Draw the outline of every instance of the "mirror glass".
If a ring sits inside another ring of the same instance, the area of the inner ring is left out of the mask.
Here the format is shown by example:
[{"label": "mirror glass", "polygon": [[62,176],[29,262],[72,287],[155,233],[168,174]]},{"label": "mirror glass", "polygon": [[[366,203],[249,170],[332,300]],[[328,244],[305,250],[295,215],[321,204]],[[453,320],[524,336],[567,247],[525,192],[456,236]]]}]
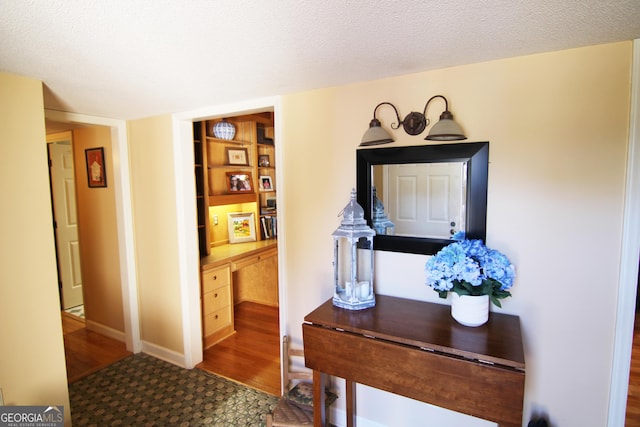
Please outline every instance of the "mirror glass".
[{"label": "mirror glass", "polygon": [[357,154],[357,181],[358,203],[364,208],[366,221],[378,233],[374,239],[374,249],[423,254],[433,254],[452,241],[467,238],[484,240],[486,232],[486,210],[488,163],[488,142],[480,142],[368,149],[358,149]]},{"label": "mirror glass", "polygon": [[373,165],[372,170],[372,177],[374,196],[372,218],[373,227],[377,234],[410,237],[445,239],[458,239],[465,233],[466,205],[466,178],[467,162],[439,162],[435,163],[418,163]]}]

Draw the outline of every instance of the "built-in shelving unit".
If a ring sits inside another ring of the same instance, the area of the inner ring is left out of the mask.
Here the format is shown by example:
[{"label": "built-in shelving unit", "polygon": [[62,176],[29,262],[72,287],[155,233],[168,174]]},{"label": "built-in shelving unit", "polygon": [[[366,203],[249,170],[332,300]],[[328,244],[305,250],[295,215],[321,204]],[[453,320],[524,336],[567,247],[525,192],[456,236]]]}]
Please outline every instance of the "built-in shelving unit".
[{"label": "built-in shelving unit", "polygon": [[[201,257],[209,254],[212,240],[209,207],[242,206],[243,210],[251,210],[255,215],[255,226],[257,241],[277,237],[276,182],[275,148],[272,113],[258,113],[249,115],[224,118],[233,124],[236,130],[233,139],[229,140],[214,137],[213,126],[222,119],[210,120],[194,123],[194,148],[197,202],[198,206],[198,228]],[[247,204],[253,207],[247,209]]]}]

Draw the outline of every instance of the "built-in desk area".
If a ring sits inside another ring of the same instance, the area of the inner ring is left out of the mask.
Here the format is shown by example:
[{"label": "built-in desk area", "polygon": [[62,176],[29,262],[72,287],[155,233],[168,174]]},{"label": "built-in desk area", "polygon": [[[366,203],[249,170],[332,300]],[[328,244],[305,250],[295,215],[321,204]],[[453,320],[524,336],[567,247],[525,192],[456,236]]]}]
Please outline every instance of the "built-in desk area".
[{"label": "built-in desk area", "polygon": [[201,258],[201,290],[203,321],[203,346],[207,348],[226,338],[235,332],[234,321],[234,305],[245,301],[274,306],[278,306],[277,261],[277,243],[275,239],[259,241],[229,244],[213,247],[208,256]]},{"label": "built-in desk area", "polygon": [[200,262],[202,270],[210,269],[220,265],[245,259],[249,257],[264,255],[269,251],[277,253],[277,240],[272,239],[250,242],[228,244],[212,247],[210,250],[210,255],[201,258]]},{"label": "built-in desk area", "polygon": [[305,317],[303,327],[306,366],[314,370],[314,426],[322,426],[326,418],[322,378],[324,373],[346,379],[347,427],[355,426],[355,382],[459,412],[495,422],[502,427],[522,427],[522,417],[525,376],[525,364],[519,317],[491,312],[489,321],[485,325],[475,328],[462,326],[450,317],[450,306],[378,295],[375,307],[359,311],[347,310],[335,307],[330,299]]}]

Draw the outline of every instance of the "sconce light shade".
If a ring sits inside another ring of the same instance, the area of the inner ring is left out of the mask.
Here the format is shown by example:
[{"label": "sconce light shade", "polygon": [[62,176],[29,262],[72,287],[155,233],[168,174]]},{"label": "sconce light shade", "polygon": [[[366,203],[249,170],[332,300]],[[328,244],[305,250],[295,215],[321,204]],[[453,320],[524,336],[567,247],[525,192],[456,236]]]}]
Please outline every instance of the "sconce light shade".
[{"label": "sconce light shade", "polygon": [[368,130],[364,134],[360,145],[363,146],[377,145],[389,143],[395,141],[381,126],[380,121],[374,118],[370,123]]},{"label": "sconce light shade", "polygon": [[446,111],[441,114],[440,119],[431,129],[425,140],[447,141],[462,140],[468,139],[463,133],[461,128],[453,119],[453,115],[448,111]]},{"label": "sconce light shade", "polygon": [[394,140],[382,127],[380,122],[376,117],[377,109],[383,105],[387,105],[392,107],[396,115],[397,122],[391,124],[391,129],[397,129],[402,126],[407,134],[412,135],[417,135],[423,132],[430,122],[426,115],[429,104],[436,98],[441,98],[445,103],[445,110],[440,116],[440,120],[433,126],[425,139],[430,140],[444,141],[465,140],[466,136],[464,135],[460,126],[453,120],[453,116],[448,109],[448,101],[443,95],[435,95],[428,100],[424,108],[424,113],[415,112],[411,112],[402,121],[395,106],[389,102],[382,102],[375,107],[373,116],[368,129],[363,136],[360,146],[378,145],[393,142]]}]

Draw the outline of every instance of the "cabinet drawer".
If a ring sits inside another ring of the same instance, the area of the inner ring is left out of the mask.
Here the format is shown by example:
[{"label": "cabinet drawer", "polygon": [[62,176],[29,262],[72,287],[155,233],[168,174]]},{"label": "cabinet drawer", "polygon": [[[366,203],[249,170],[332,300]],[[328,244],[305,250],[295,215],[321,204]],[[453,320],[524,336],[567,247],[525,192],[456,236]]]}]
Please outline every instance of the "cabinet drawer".
[{"label": "cabinet drawer", "polygon": [[204,336],[207,336],[231,324],[231,308],[232,307],[228,306],[213,312],[204,316]]},{"label": "cabinet drawer", "polygon": [[277,248],[272,248],[267,250],[263,251],[256,255],[245,257],[235,260],[232,264],[232,271],[237,271],[248,266],[252,265],[269,258],[277,255]]},{"label": "cabinet drawer", "polygon": [[202,286],[203,294],[210,292],[220,287],[224,286],[228,287],[230,283],[230,270],[229,266],[222,267],[210,270],[206,270],[202,272]]},{"label": "cabinet drawer", "polygon": [[203,310],[205,315],[206,315],[225,307],[231,306],[230,290],[230,286],[223,286],[218,288],[204,294],[203,297]]}]

